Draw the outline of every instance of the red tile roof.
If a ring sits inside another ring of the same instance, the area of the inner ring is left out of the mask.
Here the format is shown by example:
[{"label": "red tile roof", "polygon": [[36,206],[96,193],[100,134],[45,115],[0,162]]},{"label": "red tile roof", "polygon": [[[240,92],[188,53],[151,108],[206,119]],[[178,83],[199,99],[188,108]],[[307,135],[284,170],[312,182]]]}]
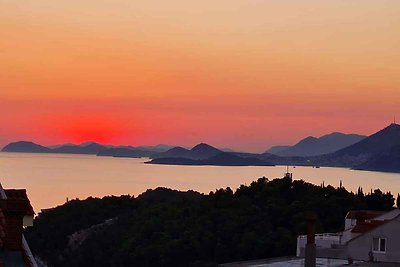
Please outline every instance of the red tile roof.
[{"label": "red tile roof", "polygon": [[26,211],[26,215],[31,215],[32,217],[35,213],[32,206],[31,205],[29,200],[25,189],[4,189],[7,199],[24,200],[28,201],[29,205],[28,209]]},{"label": "red tile roof", "polygon": [[[37,266],[33,258],[27,254],[26,247],[27,245],[23,243],[23,229],[22,216],[32,216],[35,214],[29,200],[25,189],[3,189],[0,183],[0,248],[3,252],[3,254],[9,251],[21,251],[22,261],[17,259],[13,264],[17,266],[21,266],[32,267]],[[0,257],[0,267],[10,264],[5,261],[5,258]]]},{"label": "red tile roof", "polygon": [[355,211],[349,211],[347,215],[346,214],[346,219],[350,219],[365,220],[371,220],[385,213],[384,211],[369,211],[357,210]]},{"label": "red tile roof", "polygon": [[350,231],[353,233],[358,233],[362,234],[370,231],[388,222],[390,220],[382,220],[384,221],[378,220],[370,220],[372,221],[362,222],[358,222],[355,227]]}]

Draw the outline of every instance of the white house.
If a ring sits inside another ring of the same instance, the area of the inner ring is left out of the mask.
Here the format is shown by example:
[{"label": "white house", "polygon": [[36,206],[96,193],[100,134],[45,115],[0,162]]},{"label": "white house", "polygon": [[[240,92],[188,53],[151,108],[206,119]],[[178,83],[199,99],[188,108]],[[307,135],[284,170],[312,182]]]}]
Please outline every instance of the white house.
[{"label": "white house", "polygon": [[[371,211],[349,211],[345,218],[345,228],[342,232],[334,233],[316,234],[315,240],[317,251],[317,256],[320,257],[361,260],[371,260],[383,262],[400,263],[400,209],[395,209],[389,212]],[[303,258],[307,236],[299,236],[297,240],[297,256]]]}]

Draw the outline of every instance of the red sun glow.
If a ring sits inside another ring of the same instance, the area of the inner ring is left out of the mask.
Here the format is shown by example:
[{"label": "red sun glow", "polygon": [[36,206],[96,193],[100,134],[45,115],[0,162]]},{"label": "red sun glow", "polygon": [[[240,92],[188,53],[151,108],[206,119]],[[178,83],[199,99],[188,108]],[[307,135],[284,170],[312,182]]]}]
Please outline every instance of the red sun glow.
[{"label": "red sun glow", "polygon": [[101,143],[105,144],[114,142],[116,138],[122,135],[123,130],[121,126],[121,123],[114,120],[107,119],[103,117],[96,115],[98,116],[84,116],[72,118],[65,119],[59,123],[58,132],[65,140],[71,140],[71,142],[79,143],[87,141],[92,141]]}]

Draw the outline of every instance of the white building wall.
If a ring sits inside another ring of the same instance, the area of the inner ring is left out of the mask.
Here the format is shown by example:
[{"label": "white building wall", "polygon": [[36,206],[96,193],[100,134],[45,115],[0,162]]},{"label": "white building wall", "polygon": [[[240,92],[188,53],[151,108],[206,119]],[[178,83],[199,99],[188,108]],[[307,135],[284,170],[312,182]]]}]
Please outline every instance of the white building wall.
[{"label": "white building wall", "polygon": [[[339,234],[333,234],[327,233],[325,234],[319,234],[315,235],[315,242],[317,250],[323,248],[323,249],[327,248],[331,248],[333,244],[339,245],[341,241],[341,235]],[[296,256],[300,258],[301,250],[306,248],[305,247],[307,242],[307,236],[305,235],[301,235],[303,236],[298,236],[297,241],[297,247]]]},{"label": "white building wall", "polygon": [[344,229],[346,230],[352,228],[356,225],[356,219],[350,219],[346,218],[345,221],[345,227]]},{"label": "white building wall", "polygon": [[382,238],[386,238],[386,253],[378,252],[372,252],[375,260],[383,262],[393,262],[400,263],[400,217],[399,217],[377,228],[354,239],[348,242],[347,247],[347,254],[352,258],[356,260],[369,260],[369,252],[372,251],[372,243],[374,237]]}]

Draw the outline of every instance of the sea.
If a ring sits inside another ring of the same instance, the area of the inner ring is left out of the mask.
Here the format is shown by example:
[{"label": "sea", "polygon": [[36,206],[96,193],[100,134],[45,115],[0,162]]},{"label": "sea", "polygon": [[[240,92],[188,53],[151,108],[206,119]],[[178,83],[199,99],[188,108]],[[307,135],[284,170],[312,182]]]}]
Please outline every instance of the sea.
[{"label": "sea", "polygon": [[[11,153],[1,152],[0,157],[0,182],[4,188],[17,188],[26,189],[32,205],[37,213],[42,210],[64,204],[67,200],[76,199],[85,199],[90,196],[95,197],[127,195],[137,196],[147,190],[162,187],[185,191],[192,190],[204,193],[208,193],[217,189],[230,187],[233,191],[241,185],[248,185],[262,176],[271,179],[283,177],[287,170],[287,166],[233,166],[180,166],[144,164],[150,159],[144,158],[126,158],[100,157],[92,155],[50,154]],[[289,166],[289,172],[293,173],[293,179],[300,179],[318,185],[330,185],[337,187],[341,184],[348,190],[355,191],[361,186],[365,192],[378,188],[385,192],[389,191],[396,196],[400,191],[400,174],[353,170],[345,168],[335,168],[323,167],[319,168],[294,166]]]}]

